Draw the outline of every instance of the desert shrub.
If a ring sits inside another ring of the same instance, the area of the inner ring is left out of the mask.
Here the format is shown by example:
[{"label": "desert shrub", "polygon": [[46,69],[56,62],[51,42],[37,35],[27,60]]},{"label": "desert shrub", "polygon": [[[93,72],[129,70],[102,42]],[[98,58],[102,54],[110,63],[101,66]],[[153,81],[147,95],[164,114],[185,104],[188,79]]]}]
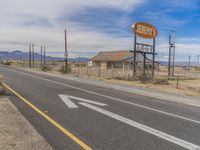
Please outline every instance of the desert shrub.
[{"label": "desert shrub", "polygon": [[42,71],[50,71],[51,69],[51,67],[47,65],[43,65],[41,68]]},{"label": "desert shrub", "polygon": [[152,79],[152,74],[150,72],[146,72],[144,76],[143,73],[138,73],[136,76],[136,78],[140,81],[142,82],[140,83],[146,83],[151,81]]},{"label": "desert shrub", "polygon": [[11,65],[12,62],[7,60],[1,60],[1,64],[6,65]]},{"label": "desert shrub", "polygon": [[10,61],[6,61],[5,64],[6,65],[11,65],[11,62]]},{"label": "desert shrub", "polygon": [[195,67],[195,71],[200,71],[200,67]]},{"label": "desert shrub", "polygon": [[155,79],[153,82],[153,84],[162,85],[169,85],[168,79]]},{"label": "desert shrub", "polygon": [[0,74],[0,95],[3,95],[5,92],[5,90],[2,83],[3,83],[3,78]]},{"label": "desert shrub", "polygon": [[3,76],[1,74],[0,76],[0,86],[2,84],[3,80]]},{"label": "desert shrub", "polygon": [[60,72],[64,74],[72,72],[71,71],[71,66],[69,65],[67,65],[67,71],[64,64],[63,66],[62,64],[61,70],[60,68]]}]

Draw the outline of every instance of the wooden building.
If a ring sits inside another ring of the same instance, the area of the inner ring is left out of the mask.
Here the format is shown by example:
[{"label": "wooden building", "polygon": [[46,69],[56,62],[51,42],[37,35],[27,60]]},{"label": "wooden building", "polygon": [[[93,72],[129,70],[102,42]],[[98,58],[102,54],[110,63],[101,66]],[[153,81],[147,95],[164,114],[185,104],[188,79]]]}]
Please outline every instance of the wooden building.
[{"label": "wooden building", "polygon": [[[106,69],[118,68],[127,69],[131,69],[132,67],[133,57],[133,53],[129,50],[126,50],[122,51],[107,51],[99,52],[96,56],[91,59],[92,61],[93,67],[97,68]],[[139,68],[143,66],[143,60],[144,58],[142,54],[137,54],[136,60],[137,66]],[[152,65],[152,60],[148,58],[146,58],[146,65],[147,67],[151,67]],[[159,65],[159,63],[157,62],[155,62],[155,68],[158,69]]]}]

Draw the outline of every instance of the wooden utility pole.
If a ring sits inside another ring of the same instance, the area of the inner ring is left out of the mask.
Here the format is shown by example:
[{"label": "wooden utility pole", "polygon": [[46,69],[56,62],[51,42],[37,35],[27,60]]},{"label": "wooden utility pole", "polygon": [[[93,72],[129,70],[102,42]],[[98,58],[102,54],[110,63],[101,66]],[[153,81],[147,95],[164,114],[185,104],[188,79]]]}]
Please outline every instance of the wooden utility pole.
[{"label": "wooden utility pole", "polygon": [[32,65],[34,69],[34,44],[32,44]]},{"label": "wooden utility pole", "polygon": [[32,62],[31,57],[31,43],[29,46],[29,66],[31,69],[31,60]]},{"label": "wooden utility pole", "polygon": [[65,69],[67,73],[68,71],[68,66],[67,68],[68,62],[68,55],[67,42],[67,31],[65,30],[64,34],[65,32],[65,55],[64,53],[65,59]]},{"label": "wooden utility pole", "polygon": [[41,67],[43,63],[43,47],[41,45]]},{"label": "wooden utility pole", "polygon": [[188,62],[189,61],[188,65],[190,69],[191,63],[191,57],[190,54],[188,58],[189,58]]},{"label": "wooden utility pole", "polygon": [[200,64],[199,65],[200,61],[200,55],[197,55],[197,66],[199,66]]},{"label": "wooden utility pole", "polygon": [[46,47],[44,45],[43,49],[44,47],[43,52],[44,50],[44,59],[43,57],[44,61],[44,66],[46,63]]}]

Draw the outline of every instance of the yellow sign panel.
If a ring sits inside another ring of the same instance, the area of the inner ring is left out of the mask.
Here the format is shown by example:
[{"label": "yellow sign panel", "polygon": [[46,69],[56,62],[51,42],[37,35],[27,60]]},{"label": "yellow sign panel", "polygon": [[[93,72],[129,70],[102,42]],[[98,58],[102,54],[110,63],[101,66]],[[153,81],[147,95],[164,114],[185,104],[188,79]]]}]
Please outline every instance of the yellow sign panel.
[{"label": "yellow sign panel", "polygon": [[153,26],[147,23],[143,22],[139,22],[135,24],[132,26],[132,28],[133,32],[137,34],[139,36],[145,38],[151,38],[149,39],[154,38],[157,36],[157,29]]}]

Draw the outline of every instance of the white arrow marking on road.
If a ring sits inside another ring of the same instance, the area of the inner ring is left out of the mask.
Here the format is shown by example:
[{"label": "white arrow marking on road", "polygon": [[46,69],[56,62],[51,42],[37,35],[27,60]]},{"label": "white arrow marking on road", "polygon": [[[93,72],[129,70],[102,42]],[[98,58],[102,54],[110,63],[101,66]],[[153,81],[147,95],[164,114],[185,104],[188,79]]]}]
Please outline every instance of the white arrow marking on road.
[{"label": "white arrow marking on road", "polygon": [[69,96],[63,95],[59,95],[59,96],[66,105],[70,108],[78,108],[78,106],[71,101],[68,97]]},{"label": "white arrow marking on road", "polygon": [[71,101],[70,99],[76,100],[89,103],[101,106],[106,106],[107,104],[102,103],[89,100],[77,97],[66,95],[62,95],[60,94],[59,96],[63,101],[69,108],[79,108],[76,104]]},{"label": "white arrow marking on road", "polygon": [[[185,148],[191,150],[200,150],[200,146],[194,144],[184,140],[178,138],[163,132],[147,126],[129,119],[101,108],[91,105],[93,104],[101,106],[106,106],[107,104],[102,103],[89,100],[77,97],[66,95],[59,95],[59,96],[65,103],[69,108],[77,108],[79,107],[70,100],[71,99],[80,101],[82,102],[77,102],[81,105],[105,115],[122,122],[131,126],[139,129],[143,131],[153,135],[170,142]],[[92,104],[89,104],[90,103]]]},{"label": "white arrow marking on road", "polygon": [[139,129],[153,135],[170,142],[183,147],[190,150],[200,150],[200,146],[194,144],[181,139],[180,139],[168,134],[155,129],[139,123],[129,119],[121,116],[119,115],[106,110],[95,106],[87,103],[81,102],[78,103],[88,108],[96,111],[100,113],[115,119],[131,126]]}]

